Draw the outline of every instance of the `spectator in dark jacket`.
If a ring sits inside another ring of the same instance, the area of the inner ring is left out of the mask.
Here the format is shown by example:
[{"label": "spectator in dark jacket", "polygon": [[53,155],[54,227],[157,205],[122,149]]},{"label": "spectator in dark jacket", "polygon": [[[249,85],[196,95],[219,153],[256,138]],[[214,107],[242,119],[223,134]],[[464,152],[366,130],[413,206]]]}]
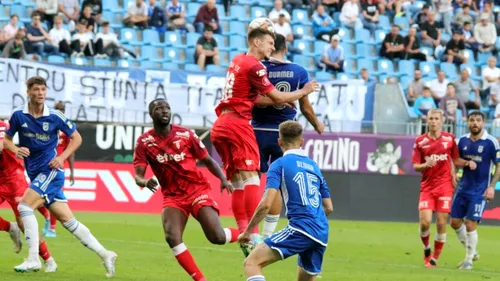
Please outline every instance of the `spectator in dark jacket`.
[{"label": "spectator in dark jacket", "polygon": [[215,0],[207,0],[206,4],[200,7],[194,21],[196,32],[200,33],[204,32],[205,26],[211,26],[215,33],[220,34],[222,30],[219,25],[219,20],[217,12],[217,8],[215,6]]},{"label": "spectator in dark jacket", "polygon": [[85,0],[83,3],[82,8],[89,5],[92,7],[92,12],[91,14],[95,21],[96,22],[99,24],[101,23],[102,11],[102,1],[100,0]]},{"label": "spectator in dark jacket", "polygon": [[9,40],[5,46],[2,53],[2,57],[5,58],[20,59],[24,59],[26,52],[24,46],[23,39],[23,35],[19,32],[18,31],[13,39]]},{"label": "spectator in dark jacket", "polygon": [[149,5],[148,14],[149,20],[148,24],[150,27],[154,27],[160,34],[164,34],[166,32],[167,18],[167,14],[165,10],[158,5],[156,5],[156,0],[149,0]]},{"label": "spectator in dark jacket", "polygon": [[382,42],[382,46],[380,51],[380,55],[391,60],[398,58],[400,59],[404,59],[406,54],[405,51],[405,47],[404,43],[403,38],[399,33],[399,26],[393,25],[391,29],[391,32],[386,35],[384,41]]}]

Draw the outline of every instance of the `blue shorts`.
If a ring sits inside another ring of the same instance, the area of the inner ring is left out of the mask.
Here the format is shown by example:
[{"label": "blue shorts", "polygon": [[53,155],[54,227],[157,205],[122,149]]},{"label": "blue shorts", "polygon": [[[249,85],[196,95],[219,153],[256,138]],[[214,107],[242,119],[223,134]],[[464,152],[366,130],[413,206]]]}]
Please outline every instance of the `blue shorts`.
[{"label": "blue shorts", "polygon": [[469,220],[480,221],[486,205],[486,200],[482,197],[472,199],[460,195],[456,195],[453,201],[451,209],[451,218],[457,218],[461,219],[465,218]]},{"label": "blue shorts", "polygon": [[62,190],[64,185],[65,179],[65,173],[61,170],[54,169],[41,172],[35,178],[31,180],[30,188],[35,191],[43,197],[46,201],[45,206],[49,206],[56,201],[61,202],[68,202]]},{"label": "blue shorts", "polygon": [[271,131],[266,131],[254,130],[259,149],[260,155],[260,172],[265,173],[268,171],[270,163],[274,162],[274,161],[283,156],[283,153],[278,143],[279,132]]},{"label": "blue shorts", "polygon": [[281,255],[282,259],[285,259],[291,256],[298,254],[298,265],[304,269],[309,275],[316,275],[321,273],[323,259],[326,248],[327,247],[315,241],[303,234],[287,226],[282,230],[265,239],[264,242],[272,249],[276,251]]}]

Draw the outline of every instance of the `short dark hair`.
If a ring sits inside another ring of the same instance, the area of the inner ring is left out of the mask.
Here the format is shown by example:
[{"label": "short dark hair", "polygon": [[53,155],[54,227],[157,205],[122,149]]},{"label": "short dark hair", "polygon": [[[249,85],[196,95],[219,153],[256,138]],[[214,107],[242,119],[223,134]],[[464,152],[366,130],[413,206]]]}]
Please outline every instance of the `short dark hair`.
[{"label": "short dark hair", "polygon": [[422,9],[428,9],[431,7],[427,4],[424,4],[422,7]]},{"label": "short dark hair", "polygon": [[456,88],[455,84],[451,82],[447,84],[447,87],[451,86],[455,88]]},{"label": "short dark hair", "polygon": [[41,17],[41,15],[38,11],[34,11],[33,13],[32,11],[31,18],[33,18],[37,16]]},{"label": "short dark hair", "polygon": [[205,33],[206,31],[213,32],[214,31],[213,27],[209,25],[205,25],[204,29]]},{"label": "short dark hair", "polygon": [[467,25],[471,24],[471,22],[467,21],[466,20],[463,24],[464,26]]},{"label": "short dark hair", "polygon": [[159,104],[160,103],[164,103],[168,104],[168,101],[167,100],[162,98],[157,98],[159,99],[155,99],[150,102],[148,106],[149,113],[151,114],[155,106]]},{"label": "short dark hair", "polygon": [[467,4],[464,4],[462,7],[462,9],[469,8],[471,7]]},{"label": "short dark hair", "polygon": [[468,120],[470,117],[477,116],[481,116],[482,120],[485,120],[485,116],[484,113],[478,110],[473,110],[475,111],[470,111],[472,112],[468,113],[467,118]]},{"label": "short dark hair", "polygon": [[46,79],[40,76],[34,76],[30,78],[26,81],[26,84],[29,91],[34,85],[42,85],[47,86],[46,81]]},{"label": "short dark hair", "polygon": [[285,121],[279,125],[279,134],[282,141],[287,144],[292,144],[298,142],[302,136],[303,132],[303,128],[301,124],[299,122],[295,121]]},{"label": "short dark hair", "polygon": [[276,39],[276,34],[266,29],[256,28],[249,32],[248,36],[246,37],[248,38],[247,41],[250,42],[254,39],[263,37],[267,35],[271,36],[274,39]]},{"label": "short dark hair", "polygon": [[10,16],[10,20],[11,19],[15,17],[19,19],[19,16],[17,14],[13,14]]},{"label": "short dark hair", "polygon": [[275,43],[274,41],[275,52],[282,52],[285,50],[286,46],[286,38],[281,34],[276,34]]},{"label": "short dark hair", "polygon": [[78,24],[81,24],[87,26],[88,25],[88,21],[87,20],[82,18],[82,20],[81,18],[78,22]]},{"label": "short dark hair", "polygon": [[424,86],[423,89],[423,91],[428,90],[429,91],[432,89],[428,86]]}]

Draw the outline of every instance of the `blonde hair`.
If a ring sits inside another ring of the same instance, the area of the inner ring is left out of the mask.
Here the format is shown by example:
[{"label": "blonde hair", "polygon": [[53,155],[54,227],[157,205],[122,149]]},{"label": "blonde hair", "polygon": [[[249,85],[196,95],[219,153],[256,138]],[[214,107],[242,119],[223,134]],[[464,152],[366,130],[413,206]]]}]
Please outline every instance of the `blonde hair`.
[{"label": "blonde hair", "polygon": [[445,118],[445,114],[443,110],[441,109],[432,109],[428,111],[427,115],[429,116],[433,114],[440,114],[443,121]]},{"label": "blonde hair", "polygon": [[62,20],[63,22],[63,17],[59,15],[58,15],[54,17],[53,21],[58,20]]}]

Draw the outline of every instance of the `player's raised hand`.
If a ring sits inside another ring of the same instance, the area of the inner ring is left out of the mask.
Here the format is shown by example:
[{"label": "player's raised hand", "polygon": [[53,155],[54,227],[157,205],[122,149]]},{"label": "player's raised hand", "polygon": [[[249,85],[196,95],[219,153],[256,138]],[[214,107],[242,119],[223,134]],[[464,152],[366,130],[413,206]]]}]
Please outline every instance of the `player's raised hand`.
[{"label": "player's raised hand", "polygon": [[17,151],[16,156],[17,158],[24,159],[24,158],[29,156],[30,154],[30,152],[28,148],[24,147],[20,147]]},{"label": "player's raised hand", "polygon": [[485,199],[488,201],[490,201],[494,199],[495,192],[495,188],[494,186],[490,186],[485,190],[484,195]]},{"label": "player's raised hand", "polygon": [[155,178],[151,178],[147,180],[146,185],[145,187],[152,191],[153,193],[156,192],[158,185],[158,183],[156,179]]},{"label": "player's raised hand", "polygon": [[473,161],[469,161],[468,164],[469,162],[468,166],[471,170],[475,170],[477,168],[477,164]]},{"label": "player's raised hand", "polygon": [[221,192],[222,194],[225,189],[229,195],[230,194],[233,192],[234,188],[230,182],[226,180],[221,182]]},{"label": "player's raised hand", "polygon": [[320,85],[317,81],[313,80],[305,84],[304,88],[303,88],[307,94],[309,94],[320,89]]},{"label": "player's raised hand", "polygon": [[64,161],[60,156],[53,158],[49,163],[49,167],[51,167],[53,169],[58,169],[62,167],[64,162]]},{"label": "player's raised hand", "polygon": [[245,244],[250,242],[250,234],[249,234],[246,232],[243,233],[238,236],[238,243],[243,244]]}]

